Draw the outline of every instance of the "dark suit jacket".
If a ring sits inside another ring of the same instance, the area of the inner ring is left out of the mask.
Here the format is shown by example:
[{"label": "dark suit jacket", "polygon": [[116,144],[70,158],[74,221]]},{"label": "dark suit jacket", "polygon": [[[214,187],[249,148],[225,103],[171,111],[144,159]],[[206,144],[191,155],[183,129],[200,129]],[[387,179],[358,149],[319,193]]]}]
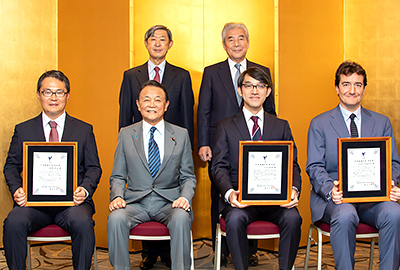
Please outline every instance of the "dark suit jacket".
[{"label": "dark suit jacket", "polygon": [[[306,171],[310,178],[311,188],[310,202],[312,217],[312,222],[320,220],[323,216],[327,203],[326,196],[332,189],[334,185],[333,181],[337,180],[337,138],[347,138],[351,136],[348,130],[339,106],[333,109],[323,113],[312,119],[310,125],[308,133],[307,154],[307,162]],[[400,176],[400,161],[394,139],[394,135],[389,118],[381,114],[362,108],[361,109],[361,137],[378,137],[387,136],[391,137],[392,145],[392,178],[397,186]]]},{"label": "dark suit jacket", "polygon": [[[66,116],[63,134],[61,141],[71,141],[78,142],[78,185],[86,189],[90,193],[86,199],[92,206],[94,211],[94,206],[92,198],[100,179],[102,172],[99,162],[97,148],[92,126],[82,121],[72,117],[67,114]],[[22,179],[21,174],[23,167],[23,141],[45,141],[45,137],[43,129],[42,118],[42,114],[15,126],[14,135],[13,135],[5,165],[3,170],[6,182],[12,195],[13,195],[18,188],[22,187]]]},{"label": "dark suit jacket", "polygon": [[[194,131],[194,122],[193,113],[194,99],[190,75],[188,71],[176,66],[170,64],[166,62],[165,70],[163,75],[162,84],[166,87],[170,103],[167,111],[164,115],[165,120],[173,124],[186,128],[189,132],[192,147],[193,147]],[[120,106],[119,119],[119,129],[126,126],[136,123],[142,120],[142,117],[137,107],[136,102],[139,90],[142,84],[149,80],[148,69],[148,63],[146,62],[145,64],[135,67],[124,72],[123,81],[121,87],[119,101]]]},{"label": "dark suit jacket", "polygon": [[[238,190],[238,171],[239,141],[242,140],[251,140],[251,139],[243,113],[242,109],[234,115],[220,122],[219,122],[216,133],[214,150],[212,161],[212,172],[213,180],[219,192],[223,197],[229,189]],[[288,122],[266,113],[264,113],[264,119],[262,140],[275,140],[294,141]],[[301,192],[301,183],[300,168],[297,162],[297,148],[294,143],[293,164],[293,185]]]},{"label": "dark suit jacket", "polygon": [[[198,147],[207,146],[213,147],[216,129],[218,122],[237,113],[240,109],[236,98],[236,91],[234,87],[229,67],[228,60],[206,67],[204,70],[199,96],[199,101],[197,114],[198,136]],[[276,116],[273,90],[264,103],[263,107],[265,112]],[[271,76],[269,68],[247,61],[247,68],[256,66],[261,68],[270,76]]]}]

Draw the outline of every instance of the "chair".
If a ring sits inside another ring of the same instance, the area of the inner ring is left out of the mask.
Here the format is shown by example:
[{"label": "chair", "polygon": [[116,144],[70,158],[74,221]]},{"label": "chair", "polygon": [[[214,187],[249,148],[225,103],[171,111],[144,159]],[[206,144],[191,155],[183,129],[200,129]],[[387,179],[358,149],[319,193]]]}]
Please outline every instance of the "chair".
[{"label": "chair", "polygon": [[[280,231],[279,226],[273,223],[265,221],[254,221],[247,226],[247,239],[274,239],[280,237]],[[226,236],[225,219],[220,216],[220,221],[217,225],[216,232],[216,240],[215,246],[216,248],[215,253],[214,266],[214,270],[220,270],[221,250],[221,236]]]},{"label": "chair", "polygon": [[[172,239],[170,237],[168,228],[164,224],[157,222],[152,221],[148,222],[142,223],[138,225],[131,230],[129,235],[129,239],[134,240],[148,240],[152,241],[163,240],[168,240]],[[193,242],[192,235],[191,233],[191,269],[194,270]]]},{"label": "chair", "polygon": [[[317,259],[317,270],[321,270],[322,264],[322,235],[330,237],[330,225],[321,221],[319,221],[314,223],[310,224],[306,254],[304,269],[307,270],[308,268],[308,264],[311,244],[312,234],[313,229],[317,230],[318,236],[318,240],[317,244],[318,248]],[[356,230],[356,238],[371,238],[370,254],[369,265],[369,269],[372,270],[373,268],[373,259],[375,242],[375,238],[379,236],[378,230],[376,228],[360,222]]]},{"label": "chair", "polygon": [[[31,270],[31,253],[30,242],[33,241],[47,242],[62,241],[67,241],[71,240],[71,236],[65,230],[58,226],[54,224],[45,227],[28,235],[27,240],[27,266],[28,270]],[[96,270],[98,269],[97,260],[97,255],[96,246],[94,246],[94,269]]]}]

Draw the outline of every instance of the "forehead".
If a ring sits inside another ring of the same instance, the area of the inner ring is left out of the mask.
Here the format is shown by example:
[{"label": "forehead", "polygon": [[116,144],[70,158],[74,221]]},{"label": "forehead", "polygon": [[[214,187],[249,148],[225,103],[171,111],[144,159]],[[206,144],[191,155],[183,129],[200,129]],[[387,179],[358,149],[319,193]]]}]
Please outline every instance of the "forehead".
[{"label": "forehead", "polygon": [[354,73],[349,75],[341,74],[340,79],[340,83],[349,82],[355,83],[359,83],[363,84],[364,78],[364,76],[362,75],[356,74],[358,73]]},{"label": "forehead", "polygon": [[143,88],[140,94],[140,98],[149,97],[153,98],[158,97],[162,97],[164,100],[165,98],[165,94],[163,90],[159,87],[154,86],[150,85]]},{"label": "forehead", "polygon": [[168,34],[166,30],[159,29],[155,31],[154,31],[153,35],[150,36],[152,37],[166,37],[167,39],[168,35]]},{"label": "forehead", "polygon": [[256,84],[260,83],[260,81],[255,79],[248,74],[245,74],[243,81],[243,83],[249,83]]},{"label": "forehead", "polygon": [[226,34],[226,39],[233,37],[236,37],[241,36],[246,37],[245,32],[245,30],[241,28],[234,28],[229,30],[228,30]]},{"label": "forehead", "polygon": [[42,81],[41,85],[41,89],[49,88],[64,89],[65,89],[65,83],[55,78],[51,77],[47,77]]}]

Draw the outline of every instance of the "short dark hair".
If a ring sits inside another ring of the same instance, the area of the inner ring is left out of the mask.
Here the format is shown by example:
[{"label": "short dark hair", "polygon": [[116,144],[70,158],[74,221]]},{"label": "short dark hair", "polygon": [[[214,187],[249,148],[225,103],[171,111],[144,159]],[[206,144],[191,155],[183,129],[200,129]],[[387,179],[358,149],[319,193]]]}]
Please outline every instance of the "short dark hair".
[{"label": "short dark hair", "polygon": [[350,76],[355,73],[364,77],[363,83],[365,88],[366,85],[367,87],[367,77],[366,72],[363,67],[359,64],[355,62],[350,60],[347,60],[342,63],[341,63],[336,72],[335,77],[335,86],[338,87],[340,82],[341,76],[342,74],[346,76]]},{"label": "short dark hair", "polygon": [[154,86],[160,88],[164,91],[166,100],[166,101],[170,100],[168,98],[168,94],[166,89],[165,86],[158,82],[154,80],[150,80],[144,83],[143,83],[139,91],[137,97],[138,102],[139,100],[140,94],[145,87],[148,86]]},{"label": "short dark hair", "polygon": [[166,26],[162,25],[157,25],[153,26],[147,30],[144,36],[144,40],[147,41],[149,37],[153,36],[155,31],[160,30],[165,30],[167,33],[169,41],[170,43],[172,40],[172,32]]},{"label": "short dark hair", "polygon": [[250,67],[241,74],[238,79],[238,85],[241,89],[244,79],[245,75],[247,74],[254,79],[255,79],[261,82],[262,83],[266,84],[268,88],[272,88],[272,82],[270,77],[264,70],[259,67]]},{"label": "short dark hair", "polygon": [[37,87],[37,92],[39,92],[41,87],[42,87],[42,83],[45,78],[50,77],[54,78],[64,83],[68,94],[70,91],[70,83],[68,77],[62,72],[58,70],[51,70],[43,73],[38,80]]}]

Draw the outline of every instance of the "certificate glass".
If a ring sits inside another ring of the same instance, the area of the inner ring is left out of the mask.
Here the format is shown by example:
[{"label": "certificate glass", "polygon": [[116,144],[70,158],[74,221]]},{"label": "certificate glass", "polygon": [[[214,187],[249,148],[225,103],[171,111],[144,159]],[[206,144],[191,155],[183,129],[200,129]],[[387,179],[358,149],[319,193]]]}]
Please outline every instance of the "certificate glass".
[{"label": "certificate glass", "polygon": [[238,201],[243,204],[256,205],[280,205],[289,203],[291,200],[293,165],[293,141],[239,141],[239,156],[238,179],[239,190],[240,190]]},{"label": "certificate glass", "polygon": [[343,191],[343,202],[353,203],[362,202],[369,202],[390,201],[392,165],[391,160],[391,137],[375,137],[371,138],[365,137],[363,138],[338,138],[338,173],[339,189]]},{"label": "certificate glass", "polygon": [[27,202],[26,206],[70,206],[74,205],[73,200],[73,193],[77,186],[77,142],[23,142],[23,189],[27,197]]}]

